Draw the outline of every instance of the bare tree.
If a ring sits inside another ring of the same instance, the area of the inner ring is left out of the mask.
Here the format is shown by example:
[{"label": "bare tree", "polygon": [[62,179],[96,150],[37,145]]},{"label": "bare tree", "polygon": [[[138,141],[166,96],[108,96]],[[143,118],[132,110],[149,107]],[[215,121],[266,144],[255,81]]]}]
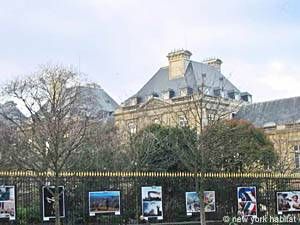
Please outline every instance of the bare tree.
[{"label": "bare tree", "polygon": [[4,87],[3,91],[3,95],[14,100],[24,109],[24,114],[28,117],[25,119],[20,119],[12,116],[5,110],[0,110],[0,115],[17,128],[14,145],[10,149],[10,155],[18,167],[26,170],[30,170],[38,173],[43,172],[49,172],[54,175],[55,192],[53,194],[55,201],[55,205],[56,225],[60,225],[59,208],[59,177],[61,172],[67,170],[72,165],[71,156],[77,152],[82,144],[85,136],[88,119],[84,111],[78,112],[77,103],[80,95],[80,91],[77,74],[70,70],[61,66],[44,66],[36,73],[24,79],[14,80]]},{"label": "bare tree", "polygon": [[128,165],[126,160],[127,158],[124,152],[121,147],[120,142],[119,136],[117,134],[117,130],[113,123],[111,118],[106,121],[90,121],[86,131],[85,139],[83,143],[80,148],[81,150],[72,156],[71,159],[77,162],[72,168],[73,171],[82,171],[82,169],[89,171],[117,171],[124,170]]}]

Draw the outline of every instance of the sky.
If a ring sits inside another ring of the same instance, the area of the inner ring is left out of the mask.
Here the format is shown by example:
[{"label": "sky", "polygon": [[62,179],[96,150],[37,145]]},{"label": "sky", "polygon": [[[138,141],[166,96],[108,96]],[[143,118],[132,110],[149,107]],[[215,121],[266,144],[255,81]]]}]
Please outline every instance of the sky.
[{"label": "sky", "polygon": [[223,60],[222,73],[242,91],[247,91],[252,94],[255,102],[296,96],[300,96],[300,12],[300,1],[274,0],[236,0],[207,0],[102,0],[53,0],[49,1],[33,0],[0,0],[0,81],[1,85],[17,77],[31,74],[44,64],[61,64],[72,67],[84,74],[87,81],[99,83],[108,94],[120,103],[138,91],[157,71],[160,67],[167,66],[168,62],[166,56],[171,50],[184,48],[192,52],[191,60],[200,61],[209,57],[217,57]]}]

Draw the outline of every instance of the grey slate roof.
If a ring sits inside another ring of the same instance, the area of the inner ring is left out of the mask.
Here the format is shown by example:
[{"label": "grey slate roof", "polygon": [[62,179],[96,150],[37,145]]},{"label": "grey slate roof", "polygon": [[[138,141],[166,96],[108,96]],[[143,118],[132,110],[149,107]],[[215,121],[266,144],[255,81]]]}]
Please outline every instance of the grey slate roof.
[{"label": "grey slate roof", "polygon": [[9,121],[4,118],[1,114],[6,115],[10,118],[14,119],[16,121],[21,121],[25,119],[26,118],[24,114],[18,109],[16,103],[15,103],[12,101],[8,101],[3,104],[0,104],[0,121],[4,123],[9,123]]},{"label": "grey slate roof", "polygon": [[86,84],[88,85],[81,86],[80,89],[80,95],[77,105],[78,103],[78,108],[79,110],[83,110],[87,112],[93,117],[104,117],[107,115],[105,114],[110,114],[115,111],[118,107],[118,105],[113,98],[110,97],[99,85],[95,84]]},{"label": "grey slate roof", "polygon": [[[233,91],[239,93],[241,92],[221,73],[213,67],[204,63],[197,62],[189,60],[189,61],[184,77],[176,79],[169,80],[169,67],[161,67],[158,71],[133,97],[138,97],[141,102],[146,102],[147,97],[154,93],[161,97],[163,92],[171,88],[174,92],[174,97],[180,96],[180,89],[188,87],[193,88],[191,89],[196,90],[204,83],[206,87],[205,90],[207,91],[206,94],[214,96],[214,89],[223,88],[225,92],[225,97],[228,97],[228,92]],[[202,78],[202,74],[206,74],[204,82]]]},{"label": "grey slate roof", "polygon": [[251,104],[242,106],[236,115],[236,118],[246,120],[252,123],[258,127],[262,127],[267,124],[274,124],[279,125],[295,123],[295,122],[300,123],[300,96],[291,98],[281,99],[270,101]]},{"label": "grey slate roof", "polygon": [[[76,108],[77,106],[76,112],[72,112],[75,114],[79,114],[83,112],[87,112],[93,118],[100,119],[107,118],[112,115],[113,112],[118,108],[118,104],[97,84],[89,84],[80,86],[80,95],[76,103]],[[26,118],[22,113],[17,107],[13,100],[0,105],[0,114],[2,112],[12,118],[22,120]],[[5,118],[0,115],[0,121],[4,122]]]}]

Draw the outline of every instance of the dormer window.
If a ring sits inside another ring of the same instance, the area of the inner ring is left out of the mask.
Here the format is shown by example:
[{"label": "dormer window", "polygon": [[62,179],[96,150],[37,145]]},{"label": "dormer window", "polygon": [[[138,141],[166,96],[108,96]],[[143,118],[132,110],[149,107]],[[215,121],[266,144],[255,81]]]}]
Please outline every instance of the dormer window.
[{"label": "dormer window", "polygon": [[154,97],[158,97],[160,96],[156,93],[154,93],[150,94],[147,98],[147,100],[149,100]]},{"label": "dormer window", "polygon": [[241,92],[241,99],[246,102],[252,103],[252,95],[247,92],[243,92],[242,94]]},{"label": "dormer window", "polygon": [[185,96],[191,95],[192,93],[192,88],[188,87],[183,87],[185,88],[181,88],[180,91],[180,96],[184,97]]},{"label": "dormer window", "polygon": [[170,98],[174,97],[174,91],[171,89],[168,90],[163,92],[163,99],[165,100],[172,99]]},{"label": "dormer window", "polygon": [[234,91],[229,91],[228,94],[228,98],[236,100],[239,100],[239,93],[238,92],[233,90]]},{"label": "dormer window", "polygon": [[213,92],[214,94],[214,96],[219,97],[224,97],[224,93],[222,89],[220,88],[215,88]]},{"label": "dormer window", "polygon": [[133,98],[129,99],[129,106],[134,106],[138,104],[138,99],[139,101],[138,97],[131,97]]},{"label": "dormer window", "polygon": [[210,92],[213,92],[209,90],[211,90],[211,87],[208,86],[203,83],[203,84],[198,86],[198,93],[200,93],[206,95],[211,95],[212,93]]}]

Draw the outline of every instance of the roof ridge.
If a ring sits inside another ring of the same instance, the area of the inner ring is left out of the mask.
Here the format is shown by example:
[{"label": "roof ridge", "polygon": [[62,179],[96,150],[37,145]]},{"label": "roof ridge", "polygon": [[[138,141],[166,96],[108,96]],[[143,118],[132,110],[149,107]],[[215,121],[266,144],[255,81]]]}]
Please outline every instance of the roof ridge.
[{"label": "roof ridge", "polygon": [[296,96],[292,97],[287,97],[278,99],[268,100],[267,101],[257,102],[247,105],[248,106],[256,105],[261,104],[273,102],[276,102],[284,100],[288,100],[300,98],[300,96]]}]

